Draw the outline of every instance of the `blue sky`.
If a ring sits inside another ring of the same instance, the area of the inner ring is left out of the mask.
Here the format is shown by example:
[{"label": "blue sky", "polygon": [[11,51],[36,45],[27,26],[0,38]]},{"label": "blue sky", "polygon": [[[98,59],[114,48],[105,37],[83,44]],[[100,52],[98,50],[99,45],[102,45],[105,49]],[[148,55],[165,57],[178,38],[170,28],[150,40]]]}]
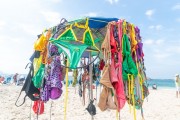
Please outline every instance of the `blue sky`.
[{"label": "blue sky", "polygon": [[139,27],[141,31],[141,35],[143,39],[144,47],[146,72],[149,77],[154,78],[173,78],[176,73],[180,73],[180,0],[112,0],[1,0],[0,3],[0,71],[6,73],[26,73],[29,71],[24,69],[25,65],[29,62],[29,58],[33,51],[33,42],[37,39],[37,35],[41,33],[45,28],[48,28],[58,24],[61,18],[65,18],[69,20],[80,18],[87,16],[99,17],[116,17],[121,19],[125,19]]}]

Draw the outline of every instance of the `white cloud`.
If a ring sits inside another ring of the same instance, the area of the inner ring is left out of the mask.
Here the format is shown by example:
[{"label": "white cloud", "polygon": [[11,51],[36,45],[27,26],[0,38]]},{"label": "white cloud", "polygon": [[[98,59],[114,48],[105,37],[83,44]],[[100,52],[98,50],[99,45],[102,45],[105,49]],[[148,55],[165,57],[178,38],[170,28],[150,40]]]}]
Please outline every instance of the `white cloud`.
[{"label": "white cloud", "polygon": [[179,41],[180,41],[180,40],[175,41],[174,43],[170,43],[166,49],[167,52],[175,54],[180,54],[180,49],[179,45],[180,47],[180,42],[176,42]]},{"label": "white cloud", "polygon": [[[32,45],[28,43],[29,41],[29,39],[28,38],[24,39],[24,36],[17,37],[6,35],[1,35],[0,38],[0,53],[2,57],[1,59],[0,66],[0,70],[6,73],[14,73],[16,72],[21,73],[25,73],[25,69],[24,68],[27,63],[28,61],[29,63],[29,58],[32,52],[30,51],[33,50]],[[13,57],[13,61],[12,59]]]},{"label": "white cloud", "polygon": [[24,39],[20,37],[14,37],[6,35],[7,36],[3,35],[1,36],[0,37],[0,46],[1,48],[5,46],[5,45],[9,45],[13,44],[11,45],[16,44],[17,45],[18,44],[22,44],[22,41],[24,41]]},{"label": "white cloud", "polygon": [[172,10],[180,10],[180,3],[178,3],[172,7]]},{"label": "white cloud", "polygon": [[180,18],[177,18],[176,21],[179,22],[180,22]]},{"label": "white cloud", "polygon": [[39,28],[32,24],[19,24],[20,28],[25,32],[28,34],[36,36],[36,35],[40,34],[43,30],[44,29]]},{"label": "white cloud", "polygon": [[4,41],[0,36],[0,46],[3,45]]},{"label": "white cloud", "polygon": [[156,28],[156,30],[160,30],[164,27],[161,25],[157,25]]},{"label": "white cloud", "polygon": [[148,39],[144,40],[144,48],[146,52],[145,55],[150,55],[147,57],[151,56],[152,59],[156,61],[158,62],[156,63],[162,63],[166,61],[166,62],[169,61],[174,61],[175,58],[176,60],[180,59],[180,49],[179,45],[180,47],[180,42],[177,42],[180,40],[174,41],[166,40],[165,38],[163,39]]},{"label": "white cloud", "polygon": [[162,45],[163,44],[165,40],[163,39],[145,39],[143,42],[144,44],[148,46],[153,45],[153,46],[156,45]]},{"label": "white cloud", "polygon": [[165,40],[163,39],[157,39],[155,42],[156,45],[160,45],[164,43]]},{"label": "white cloud", "polygon": [[44,16],[45,20],[51,24],[51,25],[55,25],[58,24],[61,18],[60,14],[58,12],[48,11],[41,11],[40,13]]},{"label": "white cloud", "polygon": [[92,17],[97,17],[98,15],[98,13],[94,12],[90,12],[86,14],[85,15],[85,16]]},{"label": "white cloud", "polygon": [[161,25],[152,25],[148,27],[149,29],[158,30],[162,30],[163,28],[163,26]]},{"label": "white cloud", "polygon": [[62,2],[62,0],[51,0],[52,2],[57,3]]},{"label": "white cloud", "polygon": [[169,57],[171,54],[163,52],[163,51],[159,52],[158,52],[154,54],[154,56],[156,59],[157,60],[163,62],[161,61]]},{"label": "white cloud", "polygon": [[7,44],[7,41],[11,41],[11,38],[9,36],[1,35],[0,38],[0,48],[2,48],[3,47],[6,42]]},{"label": "white cloud", "polygon": [[147,45],[152,45],[154,42],[154,40],[152,39],[147,39],[142,42]]},{"label": "white cloud", "polygon": [[119,0],[105,0],[107,1],[111,4],[117,3]]},{"label": "white cloud", "polygon": [[[42,0],[16,0],[18,1],[7,0],[3,1],[1,0],[0,3],[0,15],[1,13],[0,22],[0,53],[1,57],[0,64],[0,71],[6,72],[9,73],[13,73],[17,72],[20,73],[27,73],[28,71],[24,69],[25,66],[29,60],[30,55],[33,53],[33,43],[36,39],[37,38],[37,34],[40,34],[44,28],[45,27],[51,27],[56,24],[59,23],[60,19],[60,15],[54,11],[59,11],[53,5],[57,3],[63,1],[61,0],[47,0],[50,2],[45,2]],[[8,7],[9,9],[6,8]],[[6,28],[8,29],[3,29]]]},{"label": "white cloud", "polygon": [[127,4],[122,4],[122,7],[127,7]]},{"label": "white cloud", "polygon": [[6,22],[1,20],[0,21],[0,30],[3,29],[3,28],[6,24]]},{"label": "white cloud", "polygon": [[156,26],[152,25],[147,28],[151,29],[154,29],[155,27]]},{"label": "white cloud", "polygon": [[0,26],[3,26],[7,23],[5,21],[1,21],[0,19]]},{"label": "white cloud", "polygon": [[23,41],[25,40],[21,38],[13,38],[12,41],[13,42],[17,44],[21,44],[22,40]]},{"label": "white cloud", "polygon": [[[9,51],[8,49],[8,52],[5,53],[8,53],[2,56],[6,58],[7,59],[1,59],[1,64],[0,62],[1,69],[0,67],[1,71],[2,71],[7,74],[12,74],[16,72],[21,73],[26,73],[26,75],[28,71],[24,69],[26,65],[28,62],[28,57],[25,57],[20,54],[21,53],[16,53],[17,51],[13,53],[13,50]],[[6,64],[7,62],[8,60],[8,64]]]},{"label": "white cloud", "polygon": [[152,17],[155,12],[155,10],[153,9],[149,10],[148,9],[145,13],[145,14],[148,18],[152,18]]}]

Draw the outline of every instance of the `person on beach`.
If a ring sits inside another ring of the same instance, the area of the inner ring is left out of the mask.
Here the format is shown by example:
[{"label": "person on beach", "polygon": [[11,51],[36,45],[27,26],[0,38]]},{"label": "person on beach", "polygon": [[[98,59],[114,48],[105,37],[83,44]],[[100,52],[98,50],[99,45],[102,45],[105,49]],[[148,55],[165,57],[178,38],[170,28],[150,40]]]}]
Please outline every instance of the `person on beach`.
[{"label": "person on beach", "polygon": [[5,78],[2,76],[0,76],[0,83],[3,84]]},{"label": "person on beach", "polygon": [[152,87],[153,90],[157,90],[157,85],[155,84],[153,84]]},{"label": "person on beach", "polygon": [[16,73],[13,77],[15,85],[17,84],[17,79],[18,73]]},{"label": "person on beach", "polygon": [[8,82],[6,83],[10,83],[11,79],[11,76],[8,76],[6,80]]},{"label": "person on beach", "polygon": [[178,99],[178,95],[180,98],[180,81],[179,74],[176,74],[175,76],[175,80],[176,92],[176,96]]}]

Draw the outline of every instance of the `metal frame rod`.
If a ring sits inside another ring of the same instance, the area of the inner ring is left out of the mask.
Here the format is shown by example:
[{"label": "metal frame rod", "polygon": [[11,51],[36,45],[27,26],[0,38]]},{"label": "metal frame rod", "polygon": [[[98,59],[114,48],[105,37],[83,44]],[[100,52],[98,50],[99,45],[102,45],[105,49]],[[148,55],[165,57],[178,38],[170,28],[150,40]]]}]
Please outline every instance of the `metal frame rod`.
[{"label": "metal frame rod", "polygon": [[[92,88],[93,82],[92,76],[92,72],[93,68],[92,70],[92,64],[91,64],[89,66],[89,73],[90,87],[90,100],[93,100],[93,92]],[[89,62],[91,63],[92,60],[91,53],[90,51],[89,56]],[[94,120],[93,115],[91,115],[91,120]]]}]

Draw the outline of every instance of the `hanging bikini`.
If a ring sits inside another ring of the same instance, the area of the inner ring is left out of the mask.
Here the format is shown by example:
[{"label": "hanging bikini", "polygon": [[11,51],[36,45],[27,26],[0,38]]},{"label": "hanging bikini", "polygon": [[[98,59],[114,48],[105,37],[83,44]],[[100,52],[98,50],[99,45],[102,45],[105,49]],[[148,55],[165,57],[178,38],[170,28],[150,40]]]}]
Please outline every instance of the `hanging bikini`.
[{"label": "hanging bikini", "polygon": [[[76,36],[72,28],[73,25],[70,25],[68,29],[66,30],[56,39],[51,38],[50,41],[51,43],[55,45],[60,49],[62,50],[64,54],[68,57],[69,62],[69,66],[68,67],[72,69],[76,69],[79,61],[83,53],[90,47],[94,47],[96,49],[95,51],[99,53],[98,51],[100,51],[96,46],[94,42],[94,40],[91,32],[89,27],[88,26],[88,20],[87,18],[86,23],[83,27],[83,25],[79,25],[76,23],[75,22],[74,27],[80,27],[84,29],[85,29],[85,31],[83,35],[83,41],[79,41]],[[93,60],[92,62],[94,62]]]}]

